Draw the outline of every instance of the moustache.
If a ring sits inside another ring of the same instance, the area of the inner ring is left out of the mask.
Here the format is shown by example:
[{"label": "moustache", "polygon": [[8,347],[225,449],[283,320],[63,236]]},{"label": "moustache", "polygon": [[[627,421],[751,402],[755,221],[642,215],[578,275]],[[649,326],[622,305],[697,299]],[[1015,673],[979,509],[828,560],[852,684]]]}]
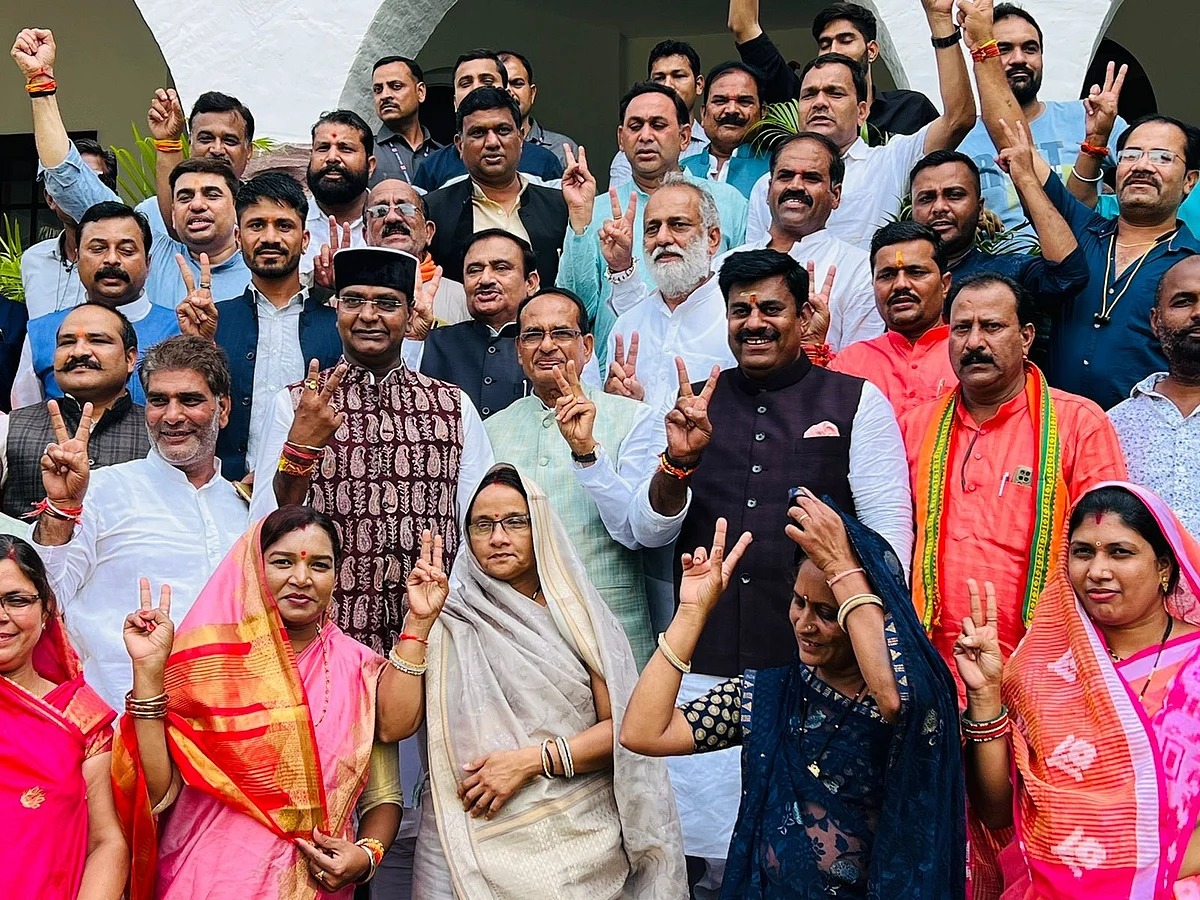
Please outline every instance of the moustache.
[{"label": "moustache", "polygon": [[718,125],[730,125],[740,127],[745,126],[749,121],[748,117],[735,112],[730,112],[717,117],[716,121]]},{"label": "moustache", "polygon": [[255,255],[259,255],[268,252],[274,252],[286,255],[286,248],[278,244],[260,244],[255,251]]},{"label": "moustache", "polygon": [[114,278],[122,280],[129,284],[131,279],[128,273],[122,268],[118,266],[103,266],[95,272],[95,279],[99,280],[107,278]]},{"label": "moustache", "polygon": [[344,165],[337,163],[330,163],[322,167],[317,174],[318,179],[334,173],[340,174],[344,178],[351,178],[351,173]]},{"label": "moustache", "polygon": [[919,297],[913,292],[909,290],[901,290],[890,295],[887,302],[889,306],[895,303],[903,301],[910,301],[918,304],[921,302]]},{"label": "moustache", "polygon": [[1018,64],[1010,67],[1005,72],[1006,78],[1011,78],[1017,75],[1023,75],[1032,80],[1034,77],[1032,70],[1027,67],[1028,66]]},{"label": "moustache", "polygon": [[69,358],[61,368],[62,372],[69,372],[79,368],[84,368],[94,370],[101,370],[102,366],[90,356],[79,356]]},{"label": "moustache", "polygon": [[743,329],[736,334],[735,339],[739,344],[743,344],[750,340],[761,339],[766,339],[772,341],[777,341],[781,336],[779,330],[769,327],[755,330]]},{"label": "moustache", "polygon": [[780,195],[779,200],[781,204],[789,200],[794,199],[798,200],[812,208],[814,204],[813,198],[806,191],[792,190],[786,190]]},{"label": "moustache", "polygon": [[994,358],[981,349],[974,349],[966,352],[960,359],[960,365],[965,366],[976,364],[994,364]]},{"label": "moustache", "polygon": [[651,254],[651,259],[656,262],[664,255],[668,253],[672,253],[682,257],[684,249],[674,244],[667,245],[656,247]]},{"label": "moustache", "polygon": [[399,234],[407,236],[412,235],[412,230],[404,220],[395,220],[397,221],[387,222],[383,227],[381,234],[383,238],[395,234]]}]

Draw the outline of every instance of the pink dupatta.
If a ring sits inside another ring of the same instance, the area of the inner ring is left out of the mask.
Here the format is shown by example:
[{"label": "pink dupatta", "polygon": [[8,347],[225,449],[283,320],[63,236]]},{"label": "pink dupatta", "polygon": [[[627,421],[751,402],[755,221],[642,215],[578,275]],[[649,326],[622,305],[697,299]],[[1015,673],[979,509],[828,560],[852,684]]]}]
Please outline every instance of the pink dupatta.
[{"label": "pink dupatta", "polygon": [[4,897],[22,900],[75,900],[82,879],[88,844],[88,808],[82,767],[86,759],[109,750],[115,714],[83,680],[79,663],[59,619],[51,617],[34,649],[33,666],[39,675],[57,685],[41,699],[4,678],[0,679],[0,820],[4,823],[5,839],[0,842],[0,874]]},{"label": "pink dupatta", "polygon": [[[1171,900],[1187,846],[1200,812],[1200,643],[1179,666],[1160,710],[1150,718],[1112,661],[1102,637],[1079,604],[1068,579],[1065,561],[1043,594],[1029,632],[1006,665],[1002,695],[1014,717],[1013,752],[1019,779],[1015,800],[1015,821],[1026,870],[1005,892],[1005,900],[1063,900],[1085,897],[1089,900]],[[1200,547],[1161,500],[1147,489],[1117,481],[1096,485],[1129,490],[1151,510],[1178,559],[1181,584],[1165,603],[1173,616],[1200,625]]]}]

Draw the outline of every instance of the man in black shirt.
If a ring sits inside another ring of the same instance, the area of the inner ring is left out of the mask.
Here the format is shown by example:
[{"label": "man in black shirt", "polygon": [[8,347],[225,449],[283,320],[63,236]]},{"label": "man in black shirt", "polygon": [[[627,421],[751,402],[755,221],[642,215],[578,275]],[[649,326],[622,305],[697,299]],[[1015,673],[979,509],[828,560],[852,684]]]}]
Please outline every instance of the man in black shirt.
[{"label": "man in black shirt", "polygon": [[[867,9],[857,4],[839,2],[825,8],[814,19],[812,32],[820,53],[839,53],[861,61],[866,71],[870,101],[870,108],[864,136],[870,146],[885,144],[889,134],[913,134],[938,117],[938,110],[922,93],[907,90],[877,91],[872,81],[871,64],[880,54],[875,16]],[[799,96],[801,80],[760,26],[758,14],[759,0],[730,0],[729,23],[742,61],[762,73],[762,99],[763,104],[792,100]]]}]

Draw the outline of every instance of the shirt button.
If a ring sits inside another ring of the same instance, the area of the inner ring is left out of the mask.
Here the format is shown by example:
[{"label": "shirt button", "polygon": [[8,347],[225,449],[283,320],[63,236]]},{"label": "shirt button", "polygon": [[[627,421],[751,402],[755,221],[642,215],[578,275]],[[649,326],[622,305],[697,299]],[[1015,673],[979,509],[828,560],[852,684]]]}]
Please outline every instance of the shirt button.
[{"label": "shirt button", "polygon": [[757,474],[761,473],[762,469],[762,465],[754,464],[751,469],[752,473]]},{"label": "shirt button", "polygon": [[748,508],[755,508],[757,505],[757,500],[754,498],[749,498],[746,503]]},{"label": "shirt button", "polygon": [[551,424],[552,420],[548,417],[543,419],[542,423],[544,428],[549,428]]},{"label": "shirt button", "polygon": [[480,411],[482,415],[486,416],[490,414],[490,408],[486,407],[483,407]]},{"label": "shirt button", "polygon": [[1089,366],[1090,364],[1089,360],[1085,360],[1087,359],[1083,360],[1083,365],[1085,366]]},{"label": "shirt button", "polygon": [[549,460],[546,456],[539,459],[539,464],[544,467],[548,466]]},{"label": "shirt button", "polygon": [[749,584],[751,579],[749,574],[741,574],[741,584]]},{"label": "shirt button", "polygon": [[253,360],[255,357],[255,353],[252,351],[246,354],[247,361],[248,360]]},{"label": "shirt button", "polygon": [[760,442],[765,440],[765,433],[761,432],[757,432],[754,437],[756,441]]},{"label": "shirt button", "polygon": [[977,460],[981,459],[981,455],[977,453],[975,455],[974,453],[974,458]]},{"label": "shirt button", "polygon": [[489,376],[485,376],[484,380],[483,378],[483,383],[486,385],[490,385],[493,383],[493,379]]},{"label": "shirt button", "polygon": [[489,346],[488,349],[488,353],[490,354],[494,354],[497,352],[495,346]]},{"label": "shirt button", "polygon": [[913,370],[917,370],[918,368],[918,364],[915,364],[915,363],[911,365],[911,369]]},{"label": "shirt button", "polygon": [[95,467],[96,463],[95,459],[89,458],[88,461],[88,465],[91,467]]},{"label": "shirt button", "polygon": [[241,404],[245,407],[249,407],[251,404],[251,397],[244,397]]},{"label": "shirt button", "polygon": [[968,485],[968,491],[973,492],[974,492],[976,488],[975,485],[971,484],[972,485]]},{"label": "shirt button", "polygon": [[760,414],[764,414],[767,412],[767,408],[764,406],[759,406],[757,409],[757,413]]}]

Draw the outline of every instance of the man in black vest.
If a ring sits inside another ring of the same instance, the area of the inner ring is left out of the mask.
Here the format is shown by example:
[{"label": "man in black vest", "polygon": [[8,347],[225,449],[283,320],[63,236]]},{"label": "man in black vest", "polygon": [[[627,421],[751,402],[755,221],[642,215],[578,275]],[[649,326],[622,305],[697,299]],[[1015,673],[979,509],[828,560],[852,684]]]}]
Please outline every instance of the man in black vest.
[{"label": "man in black vest", "polygon": [[498,229],[489,229],[473,235],[465,253],[464,282],[470,321],[432,329],[423,342],[405,341],[405,361],[408,366],[434,378],[458,385],[470,398],[484,419],[530,393],[531,388],[518,359],[516,350],[517,312],[521,303],[537,291],[540,283],[536,257],[528,244],[514,235]]},{"label": "man in black vest", "polygon": [[342,353],[336,329],[336,311],[327,303],[333,292],[323,288],[302,286],[298,267],[310,240],[305,224],[310,204],[296,180],[283,173],[266,172],[247,180],[238,192],[235,205],[238,222],[237,239],[252,280],[241,297],[225,298],[217,306],[216,342],[228,355],[231,377],[231,407],[228,425],[220,431],[217,447],[223,477],[237,482],[247,474],[247,460],[254,460],[274,394],[303,377],[311,360],[316,359],[322,368],[334,365]]},{"label": "man in black vest", "polygon": [[546,284],[554,284],[567,225],[567,205],[560,190],[536,184],[517,171],[524,143],[520,129],[521,117],[516,100],[501,88],[488,86],[475,89],[463,99],[457,110],[455,145],[459,148],[469,176],[426,195],[427,217],[437,225],[429,250],[448,278],[463,281],[463,258],[472,234],[490,228],[501,228],[527,240],[536,254],[538,270]]},{"label": "man in black vest", "polygon": [[[88,301],[69,312],[58,329],[54,361],[54,377],[65,395],[56,403],[70,432],[78,428],[84,404],[92,403],[94,424],[89,443],[90,466],[96,468],[145,457],[149,449],[143,407],[132,402],[126,383],[136,366],[138,354],[136,331],[123,314],[110,306]],[[3,511],[10,516],[21,517],[45,497],[42,481],[41,460],[47,445],[56,441],[48,404],[41,402],[14,410],[2,423],[4,468],[0,480],[3,485]]]},{"label": "man in black vest", "polygon": [[[726,303],[729,343],[738,367],[721,371],[716,366],[705,384],[691,385],[683,362],[679,359],[680,397],[666,418],[667,446],[658,470],[636,494],[631,519],[635,537],[645,546],[657,546],[675,536],[680,553],[710,542],[717,517],[727,518],[729,535],[750,531],[754,537],[705,628],[680,688],[680,703],[700,696],[717,683],[742,671],[790,664],[797,649],[788,617],[795,571],[793,542],[786,534],[790,489],[802,485],[819,497],[826,495],[889,540],[901,560],[912,558],[912,510],[905,451],[892,409],[883,394],[869,382],[812,365],[802,346],[812,314],[806,270],[789,255],[766,249],[731,254],[724,263],[718,281]],[[736,750],[680,758],[669,765],[683,823],[685,850],[692,857],[723,858],[739,800],[740,776]]]}]

